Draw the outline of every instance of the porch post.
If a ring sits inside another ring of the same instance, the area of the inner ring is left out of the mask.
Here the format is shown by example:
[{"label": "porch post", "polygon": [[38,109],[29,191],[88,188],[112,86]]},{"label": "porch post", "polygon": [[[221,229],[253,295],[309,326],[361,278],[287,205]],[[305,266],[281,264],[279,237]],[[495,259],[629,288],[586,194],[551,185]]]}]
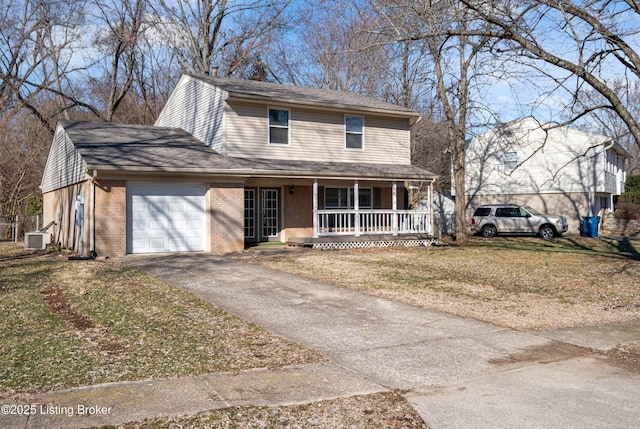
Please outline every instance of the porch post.
[{"label": "porch post", "polygon": [[429,203],[428,207],[429,211],[429,230],[428,232],[432,237],[434,233],[435,220],[433,208],[433,200],[434,196],[433,191],[433,184],[434,184],[433,180],[431,180],[429,186]]},{"label": "porch post", "polygon": [[319,233],[318,228],[318,213],[317,215],[318,207],[318,180],[314,178],[313,187],[313,238],[318,238]]},{"label": "porch post", "polygon": [[355,236],[360,236],[360,226],[359,203],[359,185],[358,180],[354,180],[354,205],[355,213],[354,222],[355,232]]},{"label": "porch post", "polygon": [[392,231],[394,236],[398,235],[398,227],[397,204],[397,184],[394,180],[392,183],[392,208],[393,212],[392,217]]}]

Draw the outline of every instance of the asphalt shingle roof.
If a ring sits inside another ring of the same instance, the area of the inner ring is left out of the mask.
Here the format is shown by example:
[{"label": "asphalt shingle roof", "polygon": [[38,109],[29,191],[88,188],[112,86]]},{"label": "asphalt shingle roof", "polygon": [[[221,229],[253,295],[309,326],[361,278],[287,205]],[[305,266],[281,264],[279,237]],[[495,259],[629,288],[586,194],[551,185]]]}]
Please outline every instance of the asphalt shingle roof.
[{"label": "asphalt shingle roof", "polygon": [[191,74],[190,77],[212,84],[226,91],[233,97],[308,106],[347,109],[415,117],[419,116],[419,112],[404,107],[351,93],[339,91],[278,84],[268,82],[234,79]]},{"label": "asphalt shingle roof", "polygon": [[393,179],[402,180],[421,180],[434,178],[435,174],[411,165],[349,163],[235,158],[221,155],[182,129],[98,122],[61,121],[60,124],[64,129],[75,148],[81,155],[89,170],[104,170],[130,172],[153,172],[181,174],[204,174],[249,177],[302,177]]}]

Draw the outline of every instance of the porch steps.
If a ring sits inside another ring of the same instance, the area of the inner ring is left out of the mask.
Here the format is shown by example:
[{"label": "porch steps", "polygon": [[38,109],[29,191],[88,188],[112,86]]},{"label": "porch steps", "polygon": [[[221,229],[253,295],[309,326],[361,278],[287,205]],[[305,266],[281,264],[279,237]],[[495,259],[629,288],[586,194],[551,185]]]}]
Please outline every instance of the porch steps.
[{"label": "porch steps", "polygon": [[425,247],[438,244],[438,239],[426,234],[416,234],[396,236],[389,234],[383,235],[345,236],[318,237],[318,238],[307,237],[291,238],[287,240],[287,246],[306,247],[322,250],[330,250],[381,247]]}]

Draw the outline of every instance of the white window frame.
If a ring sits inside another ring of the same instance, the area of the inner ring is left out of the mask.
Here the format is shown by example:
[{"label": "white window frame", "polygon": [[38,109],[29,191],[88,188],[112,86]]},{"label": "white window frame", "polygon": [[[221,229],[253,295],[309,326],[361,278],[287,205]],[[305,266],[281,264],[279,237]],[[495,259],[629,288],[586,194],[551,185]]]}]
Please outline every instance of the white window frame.
[{"label": "white window frame", "polygon": [[[362,115],[344,114],[344,145],[345,149],[349,150],[360,151],[364,151],[365,147],[365,117]],[[361,119],[362,123],[362,127],[360,132],[354,132],[347,129],[347,118],[357,118]],[[347,142],[347,136],[351,134],[352,135],[361,135],[361,143],[360,147],[348,147]]]},{"label": "white window frame", "polygon": [[[291,110],[287,108],[277,107],[267,107],[267,140],[269,145],[278,146],[283,147],[291,145]],[[272,125],[270,121],[270,110],[279,111],[287,111],[287,126],[276,125]],[[271,142],[271,127],[281,129],[287,129],[287,143]]]},{"label": "white window frame", "polygon": [[505,151],[502,155],[502,165],[503,171],[512,171],[518,166],[519,160],[518,153],[515,151]]}]

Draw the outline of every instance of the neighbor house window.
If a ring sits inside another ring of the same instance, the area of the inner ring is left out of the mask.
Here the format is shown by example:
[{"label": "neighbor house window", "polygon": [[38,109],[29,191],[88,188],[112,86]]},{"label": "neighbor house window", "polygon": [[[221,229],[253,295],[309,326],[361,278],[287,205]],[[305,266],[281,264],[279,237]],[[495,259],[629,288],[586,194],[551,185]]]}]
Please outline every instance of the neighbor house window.
[{"label": "neighbor house window", "polygon": [[347,149],[364,149],[364,117],[360,116],[355,116],[345,115],[345,140]]},{"label": "neighbor house window", "polygon": [[269,144],[285,145],[289,145],[289,128],[290,114],[289,110],[281,109],[268,109],[269,131]]},{"label": "neighbor house window", "polygon": [[517,152],[505,152],[502,157],[503,169],[505,171],[511,171],[515,169],[518,165],[518,156]]}]

